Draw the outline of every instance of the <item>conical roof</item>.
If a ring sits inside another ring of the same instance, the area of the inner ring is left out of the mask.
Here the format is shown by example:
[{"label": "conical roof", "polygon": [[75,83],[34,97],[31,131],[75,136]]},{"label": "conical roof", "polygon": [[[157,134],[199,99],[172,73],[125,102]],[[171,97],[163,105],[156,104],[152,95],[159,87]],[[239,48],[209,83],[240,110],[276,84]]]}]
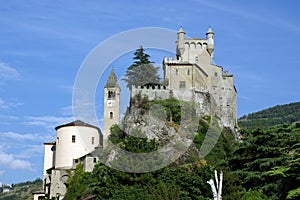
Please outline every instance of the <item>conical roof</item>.
[{"label": "conical roof", "polygon": [[209,28],[206,34],[213,33],[214,35],[214,33],[211,27],[209,25]]},{"label": "conical roof", "polygon": [[78,120],[65,124],[55,127],[55,130],[57,130],[63,127],[74,126],[80,126],[91,127],[97,129],[99,129],[97,130],[101,133],[100,129],[97,127],[93,125],[87,123],[80,120]]},{"label": "conical roof", "polygon": [[114,71],[114,68],[113,68],[110,74],[106,83],[105,88],[119,88],[118,81]]},{"label": "conical roof", "polygon": [[185,33],[181,25],[180,28],[178,32],[179,33]]}]

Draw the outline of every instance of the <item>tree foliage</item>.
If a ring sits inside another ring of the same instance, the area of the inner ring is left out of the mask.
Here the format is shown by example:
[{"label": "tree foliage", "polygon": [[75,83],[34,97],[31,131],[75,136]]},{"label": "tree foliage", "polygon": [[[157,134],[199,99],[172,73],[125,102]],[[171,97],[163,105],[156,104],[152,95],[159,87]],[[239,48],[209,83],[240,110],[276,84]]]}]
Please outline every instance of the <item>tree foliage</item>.
[{"label": "tree foliage", "polygon": [[252,130],[257,128],[266,129],[271,128],[272,126],[285,124],[290,125],[297,121],[300,121],[300,102],[296,102],[298,103],[292,103],[284,105],[278,105],[264,110],[246,115],[245,115],[239,119],[239,126],[243,128],[251,129]]},{"label": "tree foliage", "polygon": [[[171,165],[156,171],[147,173],[126,173],[108,167],[98,162],[92,173],[84,172],[78,167],[70,181],[66,199],[78,199],[93,196],[97,199],[200,199],[211,199],[212,193],[209,185],[205,182],[213,177],[213,169],[224,171],[223,193],[222,200],[265,200],[269,199],[276,200],[293,200],[300,199],[300,126],[300,121],[290,125],[285,124],[273,126],[268,129],[240,130],[243,140],[237,143],[229,129],[224,129],[211,152],[204,158],[198,158],[189,164]],[[149,152],[157,150],[159,143],[155,140],[148,140],[142,131],[136,128],[130,136],[126,134],[116,125],[111,127],[111,141],[127,151],[141,153]],[[181,102],[175,99],[149,101],[145,96],[135,96],[131,103],[145,112],[149,111],[151,106],[158,105],[163,108],[157,110],[157,115],[162,116],[161,109],[166,119],[166,123],[172,122],[173,126],[178,126],[182,117]],[[200,149],[209,128],[214,124],[211,116],[206,116],[199,120],[198,130],[194,138],[195,147]],[[137,168],[146,168],[147,161],[140,163]]]},{"label": "tree foliage", "polygon": [[143,46],[139,46],[141,47],[135,51],[133,59],[135,60],[133,64],[129,66],[125,74],[125,78],[123,80],[127,82],[127,87],[131,89],[132,85],[139,86],[140,86],[148,84],[159,84],[160,82],[160,78],[158,74],[158,67],[154,67],[150,60],[149,61],[150,56],[144,52]]}]

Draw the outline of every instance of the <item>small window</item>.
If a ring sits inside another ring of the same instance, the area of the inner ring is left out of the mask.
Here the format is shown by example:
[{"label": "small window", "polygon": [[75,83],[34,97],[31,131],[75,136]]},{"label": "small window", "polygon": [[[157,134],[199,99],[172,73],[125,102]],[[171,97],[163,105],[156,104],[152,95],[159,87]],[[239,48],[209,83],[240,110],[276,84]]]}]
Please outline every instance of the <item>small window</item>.
[{"label": "small window", "polygon": [[186,87],[185,82],[186,81],[180,81],[179,88],[185,88]]},{"label": "small window", "polygon": [[215,71],[214,76],[217,77],[218,75],[217,71],[216,73]]},{"label": "small window", "polygon": [[97,162],[97,158],[94,157],[93,160],[94,164],[95,163]]},{"label": "small window", "polygon": [[195,62],[198,62],[198,56],[195,57]]},{"label": "small window", "polygon": [[76,141],[76,136],[74,135],[72,135],[72,143],[75,143]]},{"label": "small window", "polygon": [[115,91],[108,91],[108,99],[115,99],[116,93]]},{"label": "small window", "polygon": [[110,119],[113,119],[113,112],[110,112]]},{"label": "small window", "polygon": [[57,137],[57,144],[59,144],[59,137]]},{"label": "small window", "polygon": [[78,159],[75,159],[75,163],[78,163],[79,162]]},{"label": "small window", "polygon": [[187,73],[188,77],[190,74],[190,70],[188,68]]},{"label": "small window", "polygon": [[91,144],[94,145],[94,139],[96,138],[92,137],[91,140]]},{"label": "small window", "polygon": [[178,70],[177,68],[175,73],[176,73],[177,76],[178,74]]}]

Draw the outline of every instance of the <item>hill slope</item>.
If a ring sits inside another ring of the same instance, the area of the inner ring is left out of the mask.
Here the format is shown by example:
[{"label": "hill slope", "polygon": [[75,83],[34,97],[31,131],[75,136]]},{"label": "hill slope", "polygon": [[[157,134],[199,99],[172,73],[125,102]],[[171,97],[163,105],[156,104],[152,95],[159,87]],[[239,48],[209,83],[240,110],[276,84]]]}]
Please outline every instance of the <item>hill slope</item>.
[{"label": "hill slope", "polygon": [[271,127],[272,126],[282,124],[287,124],[289,125],[297,121],[300,121],[300,102],[295,102],[297,103],[292,103],[283,105],[279,105],[257,112],[246,115],[242,117],[238,120],[238,123],[241,128],[253,129],[258,128],[266,129]]},{"label": "hill slope", "polygon": [[0,188],[0,200],[32,200],[33,198],[32,192],[41,190],[42,188],[42,180],[40,179],[35,179],[37,180],[24,182],[22,183],[12,184],[12,186],[6,185],[2,186],[2,188]]}]

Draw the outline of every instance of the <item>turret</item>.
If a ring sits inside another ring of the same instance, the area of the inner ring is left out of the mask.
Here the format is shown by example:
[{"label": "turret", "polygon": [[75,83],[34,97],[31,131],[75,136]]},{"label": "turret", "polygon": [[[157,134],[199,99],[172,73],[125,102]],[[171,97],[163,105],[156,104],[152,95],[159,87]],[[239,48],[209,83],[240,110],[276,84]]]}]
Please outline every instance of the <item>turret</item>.
[{"label": "turret", "polygon": [[185,32],[184,32],[182,27],[181,26],[177,34],[178,36],[177,42],[177,46],[176,50],[177,56],[182,56],[184,52],[185,48],[184,43]]},{"label": "turret", "polygon": [[214,44],[214,33],[211,27],[210,26],[206,34],[207,45],[207,49],[208,53],[212,56],[210,57],[213,58]]}]

